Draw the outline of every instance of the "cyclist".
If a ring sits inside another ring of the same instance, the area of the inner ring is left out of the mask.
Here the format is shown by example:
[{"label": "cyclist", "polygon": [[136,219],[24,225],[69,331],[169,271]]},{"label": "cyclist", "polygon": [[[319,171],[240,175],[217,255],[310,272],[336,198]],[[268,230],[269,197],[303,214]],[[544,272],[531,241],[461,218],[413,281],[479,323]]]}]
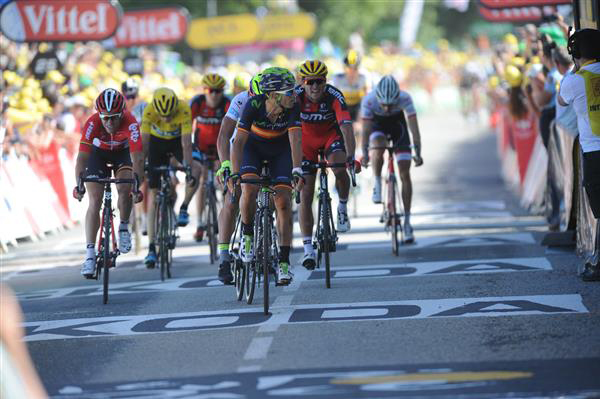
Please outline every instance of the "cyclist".
[{"label": "cyclist", "polygon": [[[143,177],[143,162],[142,141],[140,137],[139,125],[132,114],[126,110],[124,96],[115,89],[110,88],[102,91],[95,101],[96,112],[84,123],[75,169],[76,180],[81,176],[106,178],[111,176],[111,171],[106,164],[112,164],[112,171],[117,178],[129,179],[133,177],[133,169],[138,177]],[[81,269],[81,274],[90,278],[95,272],[95,247],[96,237],[100,224],[99,214],[102,203],[104,187],[101,183],[86,182],[85,186],[89,194],[89,204],[85,219],[86,247],[86,258]],[[118,194],[118,207],[121,220],[118,231],[119,241],[118,245],[120,253],[128,253],[131,248],[131,238],[128,227],[132,206],[131,192],[132,188],[130,184],[119,184],[117,188]],[[76,187],[73,191],[73,196],[80,201],[85,192]],[[142,196],[139,192],[135,194],[135,202],[141,201]]]},{"label": "cyclist", "polygon": [[345,68],[343,73],[338,73],[333,76],[333,85],[339,89],[343,93],[351,120],[354,122],[358,121],[358,115],[362,98],[367,94],[367,79],[365,75],[359,72],[359,68],[361,60],[360,54],[355,50],[351,49],[347,53],[344,59]]},{"label": "cyclist", "polygon": [[192,142],[191,138],[192,128],[191,110],[187,103],[179,101],[174,91],[165,87],[156,90],[153,95],[152,104],[145,108],[142,119],[141,130],[145,154],[148,160],[149,191],[147,221],[149,244],[149,251],[144,261],[148,268],[153,268],[157,261],[155,242],[155,198],[160,182],[160,174],[152,171],[153,167],[169,165],[171,154],[187,168],[186,177],[187,184],[185,192],[185,196],[180,211],[180,221],[182,212],[187,215],[187,207],[194,193],[195,187],[194,183],[197,179],[200,171],[199,167],[192,164]]},{"label": "cyclist", "polygon": [[[202,241],[204,233],[206,230],[206,223],[203,219],[205,195],[204,187],[204,183],[207,177],[208,169],[203,163],[206,157],[216,157],[217,153],[216,148],[220,125],[230,105],[230,100],[223,93],[225,83],[225,79],[221,76],[217,74],[208,74],[203,77],[202,83],[204,94],[197,95],[191,100],[190,105],[192,115],[194,130],[194,145],[193,158],[195,162],[200,169],[200,180],[198,186],[200,189],[197,196],[197,228],[193,238],[197,241]],[[180,212],[180,217],[179,224],[183,226],[187,225],[188,221],[185,217],[187,213]]]},{"label": "cyclist", "polygon": [[[291,280],[289,257],[292,233],[291,187],[293,178],[296,190],[301,190],[303,183],[301,164],[301,133],[300,108],[296,101],[296,96],[294,91],[295,81],[293,74],[285,68],[274,67],[263,70],[259,87],[264,94],[255,96],[247,102],[238,124],[238,131],[235,138],[231,157],[232,173],[228,182],[231,191],[239,181],[240,174],[246,177],[257,178],[260,173],[263,160],[269,160],[271,176],[275,182],[274,189],[276,193],[274,200],[277,216],[277,228],[280,242],[278,276],[278,284],[288,284]],[[254,256],[253,240],[254,228],[254,217],[256,209],[256,197],[259,189],[257,185],[243,184],[240,203],[242,223],[242,239],[240,251],[241,259],[245,262],[251,262]]]},{"label": "cyclist", "polygon": [[[301,111],[302,131],[302,143],[305,184],[302,194],[299,212],[300,225],[303,237],[304,251],[303,266],[309,269],[315,269],[315,256],[312,244],[312,234],[314,221],[312,206],[316,176],[316,171],[308,166],[319,161],[318,156],[319,150],[323,150],[327,161],[331,163],[348,163],[354,167],[355,140],[351,121],[343,94],[336,88],[326,83],[326,79],[328,71],[326,66],[323,62],[316,60],[309,60],[300,65],[299,72],[303,79],[303,86],[297,90]],[[336,186],[339,196],[337,224],[337,231],[346,232],[350,230],[350,223],[347,212],[347,204],[350,187],[350,180],[345,167],[332,169],[336,179]]]},{"label": "cyclist", "polygon": [[[218,137],[217,146],[221,166],[217,173],[217,177],[221,179],[231,174],[231,164],[230,157],[231,143],[237,132],[236,125],[249,98],[255,95],[262,94],[258,85],[263,74],[259,73],[252,79],[248,90],[237,95],[232,99],[231,104],[222,122]],[[223,205],[219,214],[219,256],[221,261],[219,268],[218,276],[219,280],[225,284],[231,284],[233,281],[233,276],[231,272],[231,257],[229,251],[229,247],[231,236],[235,227],[235,220],[238,210],[238,204],[239,192],[236,193],[235,200],[231,202],[231,191],[229,191],[224,200]]]},{"label": "cyclist", "polygon": [[139,84],[134,78],[130,78],[122,82],[121,89],[122,94],[125,96],[127,109],[133,114],[139,125],[141,123],[143,112],[147,104],[145,101],[140,101],[139,96]]},{"label": "cyclist", "polygon": [[241,72],[234,77],[233,81],[232,96],[236,96],[240,93],[247,91],[249,88],[249,83],[251,79],[251,77],[248,73],[244,72]]},{"label": "cyclist", "polygon": [[[375,178],[372,199],[374,203],[381,203],[382,198],[381,173],[383,162],[383,154],[388,138],[392,139],[395,150],[395,158],[398,164],[399,171],[402,184],[402,198],[405,213],[404,228],[404,236],[407,243],[414,242],[413,230],[410,221],[410,215],[412,195],[412,184],[410,176],[411,154],[411,142],[408,134],[406,118],[408,119],[408,126],[413,137],[415,154],[415,166],[420,166],[424,163],[421,154],[421,144],[420,135],[416,113],[411,96],[407,92],[400,90],[399,86],[393,76],[387,75],[380,80],[375,89],[365,96],[361,103],[361,112],[363,123],[362,145],[363,149],[362,165],[367,167],[371,156],[373,160],[373,167]],[[368,146],[374,147],[369,153]]]}]

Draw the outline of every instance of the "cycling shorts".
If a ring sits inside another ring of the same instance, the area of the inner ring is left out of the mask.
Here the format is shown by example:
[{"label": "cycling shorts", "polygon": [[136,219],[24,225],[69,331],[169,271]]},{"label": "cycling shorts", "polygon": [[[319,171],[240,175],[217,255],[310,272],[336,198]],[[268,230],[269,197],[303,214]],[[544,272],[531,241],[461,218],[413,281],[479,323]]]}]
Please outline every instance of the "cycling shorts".
[{"label": "cycling shorts", "polygon": [[169,140],[161,139],[152,135],[150,137],[148,155],[148,165],[150,169],[148,173],[149,188],[155,189],[160,187],[160,173],[151,171],[153,167],[169,165],[171,153],[180,163],[183,163],[183,152],[180,138],[171,139]]},{"label": "cycling shorts", "polygon": [[343,139],[336,131],[332,130],[329,133],[321,135],[315,135],[303,134],[302,139],[302,151],[304,160],[312,162],[318,162],[318,151],[323,150],[326,157],[335,152],[341,151],[346,152]]},{"label": "cycling shorts", "polygon": [[291,150],[288,135],[285,135],[268,141],[256,139],[253,135],[249,135],[243,150],[242,164],[240,170],[241,176],[251,174],[258,176],[260,175],[263,161],[269,161],[270,178],[275,182],[275,186],[282,185],[291,187],[292,175],[292,163]]},{"label": "cycling shorts", "polygon": [[[121,168],[132,168],[132,163],[129,148],[125,148],[118,150],[105,150],[97,147],[93,147],[88,160],[85,172],[85,177],[90,177],[97,176],[100,178],[111,178],[111,169],[116,174]],[[112,167],[108,167],[109,163]]]},{"label": "cycling shorts", "polygon": [[394,153],[397,161],[409,161],[412,159],[411,144],[410,138],[406,127],[401,123],[394,124],[380,125],[375,124],[373,131],[370,136],[370,141],[378,137],[386,137],[387,139],[392,141],[395,148]]},{"label": "cycling shorts", "polygon": [[204,165],[208,159],[218,160],[218,154],[217,150],[215,146],[208,147],[208,149],[201,150],[196,146],[194,144],[192,155],[193,160],[197,161]]}]

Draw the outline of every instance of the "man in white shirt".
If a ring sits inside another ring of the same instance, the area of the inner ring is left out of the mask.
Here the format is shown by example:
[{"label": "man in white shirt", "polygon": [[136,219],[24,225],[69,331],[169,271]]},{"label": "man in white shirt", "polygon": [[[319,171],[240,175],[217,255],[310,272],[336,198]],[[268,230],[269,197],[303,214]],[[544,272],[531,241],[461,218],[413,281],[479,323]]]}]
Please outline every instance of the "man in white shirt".
[{"label": "man in white shirt", "polygon": [[[566,76],[562,82],[558,100],[560,105],[572,104],[576,114],[579,133],[579,139],[583,155],[583,184],[587,193],[591,209],[596,219],[600,218],[600,31],[593,29],[577,30],[569,39],[568,49],[574,60],[576,73]],[[582,277],[584,281],[600,281],[600,265],[587,263]]]}]

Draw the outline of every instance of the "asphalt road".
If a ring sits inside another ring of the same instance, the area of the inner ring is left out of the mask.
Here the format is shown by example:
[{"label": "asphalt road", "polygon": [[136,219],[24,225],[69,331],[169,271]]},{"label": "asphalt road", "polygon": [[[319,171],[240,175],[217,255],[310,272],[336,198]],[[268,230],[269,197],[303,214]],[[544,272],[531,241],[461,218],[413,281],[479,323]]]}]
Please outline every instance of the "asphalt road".
[{"label": "asphalt road", "polygon": [[[332,289],[326,289],[322,269],[310,273],[297,265],[293,283],[287,287],[271,287],[271,315],[263,315],[260,289],[253,305],[236,301],[234,288],[222,286],[216,279],[216,265],[208,265],[207,246],[191,241],[194,225],[182,229],[172,279],[161,283],[157,270],[147,270],[140,264],[144,253],[122,255],[112,277],[109,303],[103,306],[100,282],[83,280],[78,273],[84,252],[82,227],[52,236],[38,243],[26,243],[2,257],[1,276],[16,292],[25,313],[26,341],[44,384],[54,398],[394,398],[481,398],[600,397],[600,291],[596,283],[583,283],[576,275],[578,260],[571,248],[548,248],[541,245],[546,229],[543,218],[529,215],[502,183],[493,134],[470,126],[448,111],[421,117],[425,166],[413,170],[414,195],[412,220],[417,243],[402,246],[399,257],[392,256],[390,240],[378,221],[381,208],[370,203],[370,171],[363,173],[350,233],[340,235],[339,250],[333,256]],[[292,260],[297,264],[301,253],[294,250]]]}]

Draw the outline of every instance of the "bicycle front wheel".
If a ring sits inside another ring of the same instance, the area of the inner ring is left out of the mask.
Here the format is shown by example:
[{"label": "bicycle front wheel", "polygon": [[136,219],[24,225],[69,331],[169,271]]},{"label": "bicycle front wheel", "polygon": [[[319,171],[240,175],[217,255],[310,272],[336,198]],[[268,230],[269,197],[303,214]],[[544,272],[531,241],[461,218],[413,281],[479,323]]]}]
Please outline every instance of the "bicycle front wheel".
[{"label": "bicycle front wheel", "polygon": [[332,245],[332,228],[330,223],[331,219],[330,198],[323,198],[322,211],[323,212],[322,219],[322,253],[324,257],[325,266],[326,288],[331,288],[331,276],[330,253]]},{"label": "bicycle front wheel", "polygon": [[245,275],[246,285],[246,300],[247,304],[252,304],[253,299],[256,285],[257,277],[257,272],[255,262],[248,262],[244,264]]},{"label": "bicycle front wheel", "polygon": [[397,212],[396,205],[396,183],[395,179],[391,178],[389,180],[388,207],[388,212],[390,220],[390,226],[392,245],[392,251],[395,256],[399,256],[399,242],[398,238],[399,224],[399,216]]},{"label": "bicycle front wheel", "polygon": [[266,316],[269,311],[269,278],[271,262],[271,256],[272,258],[270,239],[271,241],[271,228],[269,212],[265,211],[262,216],[262,224],[263,224],[261,241],[262,247],[262,256],[261,263],[263,275],[263,292],[264,312]]},{"label": "bicycle front wheel", "polygon": [[216,197],[214,187],[208,191],[209,195],[208,202],[208,227],[207,225],[208,240],[210,252],[210,263],[212,264],[218,259],[217,244],[218,236],[217,238],[218,230],[217,212],[216,205]]},{"label": "bicycle front wheel", "polygon": [[160,275],[161,281],[164,281],[166,276],[166,270],[168,259],[168,227],[168,215],[167,202],[161,199],[158,209],[157,207],[157,223],[156,223],[158,234],[158,259],[160,271]]},{"label": "bicycle front wheel", "polygon": [[103,305],[108,303],[109,275],[109,271],[111,259],[110,254],[111,223],[112,217],[110,208],[104,207],[104,218],[103,216],[104,223],[103,230],[104,228],[103,247],[103,264],[102,266],[104,275],[103,278]]},{"label": "bicycle front wheel", "polygon": [[242,262],[240,259],[234,259],[234,273],[236,293],[237,300],[240,301],[242,300],[244,293],[244,289],[246,277],[246,271]]}]

